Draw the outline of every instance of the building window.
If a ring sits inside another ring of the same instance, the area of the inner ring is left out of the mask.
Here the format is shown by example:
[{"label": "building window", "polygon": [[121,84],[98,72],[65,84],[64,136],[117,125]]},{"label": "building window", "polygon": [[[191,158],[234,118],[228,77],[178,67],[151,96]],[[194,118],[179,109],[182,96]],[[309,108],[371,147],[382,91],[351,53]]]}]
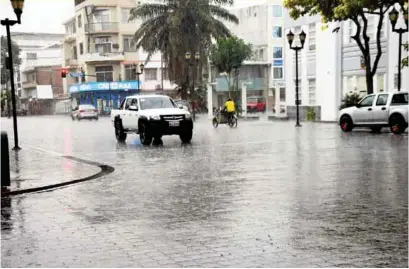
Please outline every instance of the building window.
[{"label": "building window", "polygon": [[273,70],[273,79],[282,79],[283,77],[283,67],[274,67]]},{"label": "building window", "polygon": [[113,81],[113,67],[111,66],[96,66],[95,69],[96,78],[97,82],[109,82]]},{"label": "building window", "polygon": [[385,38],[386,36],[386,30],[385,32],[386,25],[386,21],[388,20],[384,19],[382,25],[380,36],[381,38]]},{"label": "building window", "polygon": [[308,80],[309,92],[309,105],[313,105],[312,106],[316,105],[316,79],[314,78],[315,79],[310,79]]},{"label": "building window", "polygon": [[149,68],[151,69],[144,69],[145,76],[145,80],[147,81],[152,80],[157,80],[157,69]]},{"label": "building window", "polygon": [[280,102],[285,102],[286,98],[286,92],[285,88],[280,88]]},{"label": "building window", "polygon": [[276,59],[280,59],[284,58],[282,56],[282,47],[273,47],[273,58]]},{"label": "building window", "polygon": [[309,25],[309,33],[308,37],[309,41],[309,50],[311,51],[315,51],[316,47],[316,25],[317,24],[313,23]]},{"label": "building window", "polygon": [[345,30],[343,33],[344,33],[343,40],[346,44],[352,43],[353,40],[352,37],[355,33],[354,32],[355,28],[354,27],[354,22],[353,24],[352,20],[348,20],[344,22],[344,26]]},{"label": "building window", "polygon": [[82,42],[79,44],[80,48],[80,54],[81,56],[84,52],[83,43]]},{"label": "building window", "polygon": [[77,18],[78,28],[81,28],[82,26],[82,16],[80,15],[79,14]]},{"label": "building window", "polygon": [[112,42],[110,37],[96,37],[95,39],[94,37],[95,51],[97,53],[108,53],[112,52]]},{"label": "building window", "polygon": [[136,76],[134,67],[132,66],[134,65],[125,65],[125,80],[136,80]]},{"label": "building window", "polygon": [[377,77],[377,92],[384,92],[384,78],[385,74],[378,74]]},{"label": "building window", "polygon": [[26,56],[27,60],[36,60],[37,58],[37,53],[27,53]]},{"label": "building window", "polygon": [[360,93],[365,94],[367,93],[366,81],[366,77],[364,76],[360,76],[358,77],[357,78],[357,89]]},{"label": "building window", "polygon": [[130,10],[132,9],[127,8],[123,8],[121,9],[122,17],[122,23],[126,24],[130,23],[129,18],[130,20]]},{"label": "building window", "polygon": [[397,89],[398,87],[398,78],[399,80],[398,75],[396,72],[394,75],[394,89]]},{"label": "building window", "polygon": [[123,39],[123,44],[124,52],[135,52],[136,50],[136,45],[133,39],[133,36],[124,36]]},{"label": "building window", "polygon": [[272,8],[273,13],[273,17],[277,18],[282,17],[282,6],[278,5],[273,5]]},{"label": "building window", "polygon": [[273,26],[273,34],[272,32],[273,38],[281,38],[282,36],[282,27],[280,26]]},{"label": "building window", "polygon": [[372,40],[376,39],[375,38],[375,17],[373,16],[368,16],[367,19],[368,23],[367,28],[367,36]]},{"label": "building window", "polygon": [[260,49],[259,52],[259,58],[262,62],[264,59],[264,49]]},{"label": "building window", "polygon": [[74,46],[72,48],[72,55],[73,59],[77,59],[77,48],[78,47]]}]

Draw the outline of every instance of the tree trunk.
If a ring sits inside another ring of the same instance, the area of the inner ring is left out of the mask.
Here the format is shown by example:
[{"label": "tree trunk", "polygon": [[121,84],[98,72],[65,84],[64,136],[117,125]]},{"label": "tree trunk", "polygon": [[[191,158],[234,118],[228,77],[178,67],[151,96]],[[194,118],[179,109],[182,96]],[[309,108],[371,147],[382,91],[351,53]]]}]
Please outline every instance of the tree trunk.
[{"label": "tree trunk", "polygon": [[366,67],[365,73],[366,77],[367,91],[368,94],[372,94],[374,91],[373,77],[371,71],[371,67]]}]

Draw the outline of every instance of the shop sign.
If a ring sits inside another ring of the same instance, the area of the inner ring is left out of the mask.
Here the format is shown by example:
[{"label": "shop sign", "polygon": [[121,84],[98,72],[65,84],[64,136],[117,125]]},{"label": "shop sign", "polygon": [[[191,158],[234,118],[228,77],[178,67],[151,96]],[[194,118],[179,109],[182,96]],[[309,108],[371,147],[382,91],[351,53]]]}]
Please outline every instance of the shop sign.
[{"label": "shop sign", "polygon": [[69,92],[72,93],[89,91],[110,90],[136,90],[139,88],[138,85],[138,81],[121,81],[119,82],[91,82],[87,83],[70,85],[68,89]]}]

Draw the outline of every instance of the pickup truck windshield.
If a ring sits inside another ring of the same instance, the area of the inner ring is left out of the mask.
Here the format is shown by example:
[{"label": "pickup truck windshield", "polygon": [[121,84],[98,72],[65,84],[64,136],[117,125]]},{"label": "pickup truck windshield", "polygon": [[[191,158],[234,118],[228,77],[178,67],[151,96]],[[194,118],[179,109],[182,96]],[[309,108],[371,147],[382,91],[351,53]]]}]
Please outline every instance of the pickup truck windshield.
[{"label": "pickup truck windshield", "polygon": [[153,109],[170,108],[175,108],[176,106],[170,98],[164,97],[147,97],[145,98],[141,98],[140,101],[140,108],[143,110]]}]

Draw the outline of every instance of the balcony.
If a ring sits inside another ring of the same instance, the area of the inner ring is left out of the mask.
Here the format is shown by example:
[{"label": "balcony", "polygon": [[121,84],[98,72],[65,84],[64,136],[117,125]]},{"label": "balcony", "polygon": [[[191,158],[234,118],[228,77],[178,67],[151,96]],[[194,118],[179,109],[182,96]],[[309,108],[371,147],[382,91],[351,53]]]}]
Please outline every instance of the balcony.
[{"label": "balcony", "polygon": [[74,32],[69,32],[65,34],[64,41],[70,43],[75,41],[76,39],[76,33]]},{"label": "balcony", "polygon": [[22,83],[22,84],[23,87],[21,88],[25,89],[36,88],[37,85],[35,81],[26,81]]},{"label": "balcony", "polygon": [[78,65],[78,61],[77,59],[69,58],[70,59],[66,59],[65,62],[65,66],[68,67],[77,67]]},{"label": "balcony", "polygon": [[114,61],[112,62],[120,61],[124,61],[125,58],[124,53],[120,52],[105,52],[101,53],[97,52],[90,52],[92,53],[85,54],[83,57],[84,61],[88,63],[95,62],[101,62]]},{"label": "balcony", "polygon": [[115,33],[119,32],[119,26],[118,22],[98,22],[100,23],[95,23],[85,24],[85,32],[88,33]]}]

